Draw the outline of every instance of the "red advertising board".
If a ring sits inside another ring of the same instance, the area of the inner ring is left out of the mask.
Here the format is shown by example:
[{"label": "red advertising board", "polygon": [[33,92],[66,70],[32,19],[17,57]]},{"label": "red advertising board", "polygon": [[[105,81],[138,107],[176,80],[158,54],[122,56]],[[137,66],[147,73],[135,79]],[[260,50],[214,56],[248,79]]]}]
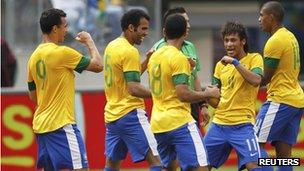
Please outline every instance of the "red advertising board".
[{"label": "red advertising board", "polygon": [[[18,171],[22,170],[27,171],[35,170],[36,155],[36,140],[31,128],[31,124],[34,111],[34,105],[30,101],[25,93],[11,93],[7,94],[1,94],[1,170]],[[83,125],[84,139],[86,144],[89,163],[91,169],[99,169],[103,168],[105,164],[104,147],[105,126],[104,121],[104,108],[106,101],[104,93],[103,91],[88,92],[84,91],[77,94],[80,95],[81,99],[78,105],[82,105]],[[293,156],[302,158],[301,161],[304,165],[304,123],[302,122],[298,138],[298,142],[293,151]],[[122,167],[125,168],[133,168],[148,167],[145,161],[134,165],[129,157],[125,162],[124,160]],[[258,97],[257,108],[258,110],[264,100],[266,95],[265,91],[260,91]],[[235,165],[237,162],[235,153],[232,153],[226,163],[228,165]],[[146,99],[147,112],[151,112],[152,103],[151,99]],[[274,156],[274,151],[269,149],[270,154]],[[202,130],[204,132],[206,128]]]}]

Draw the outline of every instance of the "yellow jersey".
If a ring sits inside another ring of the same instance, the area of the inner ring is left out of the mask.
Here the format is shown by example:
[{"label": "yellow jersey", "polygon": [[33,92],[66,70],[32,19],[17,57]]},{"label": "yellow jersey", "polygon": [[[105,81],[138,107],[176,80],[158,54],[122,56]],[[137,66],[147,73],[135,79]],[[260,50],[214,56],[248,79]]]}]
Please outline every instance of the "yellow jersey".
[{"label": "yellow jersey", "polygon": [[[213,79],[212,84],[218,84],[221,90],[221,96],[219,104],[214,113],[213,122],[218,124],[225,125],[236,125],[244,123],[254,123],[255,119],[255,103],[257,95],[259,88],[252,85],[246,81],[232,64],[224,65],[219,61],[216,65]],[[242,66],[251,71],[262,76],[263,72],[263,59],[261,55],[257,53],[249,53],[239,61]]]},{"label": "yellow jersey", "polygon": [[185,103],[180,101],[177,96],[175,86],[179,84],[188,84],[188,80],[191,72],[191,68],[186,56],[183,53],[173,46],[165,45],[152,54],[148,64],[149,82],[151,90],[153,102],[152,114],[151,119],[151,128],[153,133],[158,133],[167,132],[175,129],[191,121],[194,121],[190,113],[190,103]]},{"label": "yellow jersey", "polygon": [[108,44],[105,50],[104,57],[104,71],[105,91],[107,102],[105,109],[105,122],[108,123],[116,120],[122,117],[131,111],[139,108],[144,110],[144,102],[142,98],[135,97],[129,94],[127,86],[127,82],[140,82],[140,67],[141,69],[140,56],[138,50],[133,46],[123,37],[119,37]]},{"label": "yellow jersey", "polygon": [[298,41],[292,33],[283,27],[276,31],[268,40],[265,45],[264,54],[265,66],[276,69],[274,74],[270,82],[267,86],[267,100],[270,101],[287,104],[295,107],[302,108],[304,107],[304,94],[302,89],[298,80],[298,76],[300,71],[300,58]]},{"label": "yellow jersey", "polygon": [[[195,61],[195,65],[192,70],[191,75],[189,79],[189,86],[191,90],[194,90],[195,84],[195,79],[197,76],[199,71],[201,70],[200,57],[198,57],[194,44],[188,41],[184,41],[182,45],[182,46],[181,50],[183,54]],[[167,43],[163,37],[161,40],[160,40],[156,43],[154,45],[152,48],[152,49],[156,50],[165,45],[167,45]]]},{"label": "yellow jersey", "polygon": [[36,90],[37,98],[37,108],[34,114],[33,123],[33,129],[35,133],[41,133],[50,132],[60,128],[67,124],[75,123],[74,98],[75,91],[74,80],[74,70],[80,73],[89,65],[90,59],[85,57],[74,49],[64,46],[60,46],[53,43],[43,43],[45,44],[40,44],[32,54],[28,62],[28,86],[30,91]]}]

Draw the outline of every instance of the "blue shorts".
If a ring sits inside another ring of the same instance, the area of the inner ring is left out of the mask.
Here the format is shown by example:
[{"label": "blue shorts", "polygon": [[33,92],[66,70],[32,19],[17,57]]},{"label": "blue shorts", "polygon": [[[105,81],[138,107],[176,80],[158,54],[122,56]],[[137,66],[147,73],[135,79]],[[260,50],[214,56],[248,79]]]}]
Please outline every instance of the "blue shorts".
[{"label": "blue shorts", "polygon": [[135,109],[127,114],[121,118],[117,120],[106,124],[106,139],[105,143],[106,149],[105,154],[110,160],[115,161],[119,161],[125,159],[129,149],[133,162],[139,162],[144,160],[150,148],[154,156],[158,156],[157,148],[157,144],[153,134],[150,127],[147,116],[145,111],[141,109]]},{"label": "blue shorts", "polygon": [[247,123],[238,125],[222,125],[211,123],[211,124],[204,138],[204,142],[206,146],[207,151],[211,166],[217,168],[221,166],[227,159],[233,147],[236,150],[238,158],[238,166],[239,170],[245,169],[245,164],[251,162],[258,162],[258,158],[260,157],[260,151],[258,143],[257,138],[254,133],[253,126],[251,123]]},{"label": "blue shorts", "polygon": [[88,164],[85,147],[81,136],[80,132],[75,124],[69,124],[61,128],[51,132],[40,134],[36,134],[38,146],[38,153],[37,168],[39,169],[44,168],[45,171],[57,170],[62,169],[77,169],[88,168]]},{"label": "blue shorts", "polygon": [[256,120],[255,129],[256,134],[260,143],[271,142],[273,146],[276,141],[281,141],[286,143],[292,145],[296,144],[297,136],[298,135],[301,118],[304,111],[304,108],[298,108],[288,105],[280,103],[271,102],[267,101],[262,106]]},{"label": "blue shorts", "polygon": [[168,132],[155,134],[156,139],[158,143],[158,149],[162,163],[164,167],[168,167],[169,163],[177,158],[182,169],[183,170],[188,170],[202,166],[208,166],[208,161],[206,151],[199,131],[194,121],[189,123],[184,125],[174,130]]}]

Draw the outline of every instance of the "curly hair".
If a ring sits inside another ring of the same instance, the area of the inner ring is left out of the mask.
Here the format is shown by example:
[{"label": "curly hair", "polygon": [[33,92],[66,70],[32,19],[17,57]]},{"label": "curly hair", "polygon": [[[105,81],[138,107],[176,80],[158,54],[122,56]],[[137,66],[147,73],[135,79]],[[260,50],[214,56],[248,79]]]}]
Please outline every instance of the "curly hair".
[{"label": "curly hair", "polygon": [[246,29],[243,24],[239,23],[241,22],[233,21],[229,21],[231,22],[227,22],[222,28],[221,31],[222,37],[223,40],[225,38],[223,37],[233,34],[237,34],[239,36],[240,40],[244,40],[245,38],[246,43],[244,45],[244,51],[247,53],[249,49],[248,42],[248,38]]}]

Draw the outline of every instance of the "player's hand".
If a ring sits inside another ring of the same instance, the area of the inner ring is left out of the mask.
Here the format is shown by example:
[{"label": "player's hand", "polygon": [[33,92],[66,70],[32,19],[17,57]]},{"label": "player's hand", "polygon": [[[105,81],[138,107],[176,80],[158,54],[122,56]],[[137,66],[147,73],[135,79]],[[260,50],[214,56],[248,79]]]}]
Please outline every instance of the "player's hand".
[{"label": "player's hand", "polygon": [[209,122],[210,118],[207,107],[202,107],[201,111],[202,119],[201,125],[205,127]]},{"label": "player's hand", "polygon": [[206,86],[205,92],[206,92],[208,97],[211,98],[215,98],[219,99],[221,95],[220,92],[219,88],[216,86],[208,86],[207,88]]},{"label": "player's hand", "polygon": [[149,60],[151,56],[155,51],[154,49],[150,49],[150,50],[146,52],[146,59]]},{"label": "player's hand", "polygon": [[221,62],[222,64],[227,65],[227,64],[231,64],[234,58],[233,58],[229,56],[224,56],[223,58],[222,56]]},{"label": "player's hand", "polygon": [[82,31],[78,33],[75,39],[80,42],[83,43],[88,43],[89,41],[93,41],[92,40],[91,36],[88,32]]},{"label": "player's hand", "polygon": [[193,70],[196,65],[196,63],[193,59],[189,58],[188,57],[189,64],[190,62],[191,70]]}]

